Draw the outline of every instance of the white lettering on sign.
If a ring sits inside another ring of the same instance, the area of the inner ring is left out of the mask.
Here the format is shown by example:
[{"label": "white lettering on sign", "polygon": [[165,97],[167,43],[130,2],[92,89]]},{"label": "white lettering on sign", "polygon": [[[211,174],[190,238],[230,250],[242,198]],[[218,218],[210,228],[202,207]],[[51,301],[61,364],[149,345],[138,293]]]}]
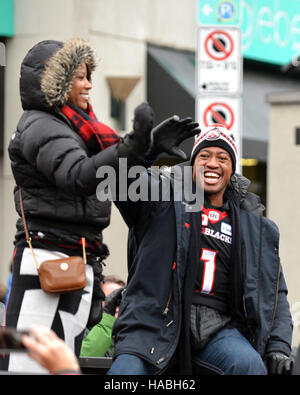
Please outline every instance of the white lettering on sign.
[{"label": "white lettering on sign", "polygon": [[[274,23],[274,40],[277,45],[281,47],[286,47],[290,42],[290,38],[289,19],[288,14],[282,11],[279,11],[279,12],[275,14]],[[281,28],[283,25],[283,34],[280,34]]]},{"label": "white lettering on sign", "polygon": [[247,51],[256,38],[259,38],[263,44],[272,44],[272,43],[281,48],[286,48],[290,46],[292,51],[296,52],[300,52],[300,6],[299,9],[299,14],[295,14],[291,17],[283,10],[279,9],[280,4],[275,10],[267,6],[263,6],[255,11],[255,7],[242,0],[241,3],[241,23],[245,28],[242,35],[242,50]]},{"label": "white lettering on sign", "polygon": [[259,34],[261,41],[265,43],[269,43],[272,39],[272,32],[270,32],[270,30],[273,26],[271,11],[268,7],[262,7],[259,11],[257,20],[257,24],[260,28],[259,29]]},{"label": "white lettering on sign", "polygon": [[[292,46],[292,51],[298,54],[299,52],[300,54],[300,15],[295,15],[292,20],[291,25],[291,38],[293,43]],[[297,41],[297,35],[299,35],[299,41]]]},{"label": "white lettering on sign", "polygon": [[232,5],[233,4],[226,3],[222,3],[219,7],[219,13],[221,17],[225,18],[231,18],[233,13],[234,13],[234,9]]},{"label": "white lettering on sign", "polygon": [[241,20],[241,25],[243,25],[243,19],[247,20],[246,21],[245,25],[246,27],[242,34],[242,49],[243,51],[247,51],[251,45],[252,40],[252,36],[254,29],[255,18],[254,17],[254,12],[253,8],[249,7],[251,6],[243,1],[241,3],[241,16],[242,22]]}]

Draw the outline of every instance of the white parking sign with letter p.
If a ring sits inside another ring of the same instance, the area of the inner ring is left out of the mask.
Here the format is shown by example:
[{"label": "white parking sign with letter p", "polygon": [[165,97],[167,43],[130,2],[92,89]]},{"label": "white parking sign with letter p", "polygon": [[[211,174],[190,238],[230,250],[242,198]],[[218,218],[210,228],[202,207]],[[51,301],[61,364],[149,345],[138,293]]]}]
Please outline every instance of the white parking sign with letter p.
[{"label": "white parking sign with letter p", "polygon": [[236,9],[236,5],[233,2],[229,1],[224,1],[220,3],[217,8],[217,12],[219,17],[224,20],[228,20],[232,19],[235,15],[237,11]]}]

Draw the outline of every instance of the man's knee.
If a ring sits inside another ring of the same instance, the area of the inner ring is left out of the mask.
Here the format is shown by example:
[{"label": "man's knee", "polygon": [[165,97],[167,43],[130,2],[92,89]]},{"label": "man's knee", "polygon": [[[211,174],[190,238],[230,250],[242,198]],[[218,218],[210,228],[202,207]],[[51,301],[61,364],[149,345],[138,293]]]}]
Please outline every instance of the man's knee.
[{"label": "man's knee", "polygon": [[244,353],[243,352],[239,353],[235,356],[235,359],[231,365],[229,368],[228,366],[229,374],[242,375],[266,375],[267,373],[265,365],[260,355],[253,349],[252,352],[248,352]]},{"label": "man's knee", "polygon": [[111,367],[107,373],[109,375],[143,375],[154,374],[157,370],[157,368],[149,363],[138,357],[133,355],[127,354],[121,354],[116,358]]},{"label": "man's knee", "polygon": [[261,357],[248,341],[237,329],[233,328],[234,329],[225,329],[220,331],[212,340],[202,352],[200,352],[199,359],[217,367],[222,370],[225,375],[263,375],[267,374],[266,369]]}]

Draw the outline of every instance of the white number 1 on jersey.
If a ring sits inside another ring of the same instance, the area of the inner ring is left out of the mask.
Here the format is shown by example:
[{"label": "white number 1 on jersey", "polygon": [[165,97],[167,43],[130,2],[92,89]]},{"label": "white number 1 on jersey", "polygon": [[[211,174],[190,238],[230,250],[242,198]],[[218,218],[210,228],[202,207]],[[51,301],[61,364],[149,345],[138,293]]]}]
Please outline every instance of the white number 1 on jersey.
[{"label": "white number 1 on jersey", "polygon": [[210,250],[206,249],[202,249],[200,260],[204,261],[203,281],[202,282],[201,292],[206,293],[211,293],[213,288],[215,274],[216,262],[217,251]]}]

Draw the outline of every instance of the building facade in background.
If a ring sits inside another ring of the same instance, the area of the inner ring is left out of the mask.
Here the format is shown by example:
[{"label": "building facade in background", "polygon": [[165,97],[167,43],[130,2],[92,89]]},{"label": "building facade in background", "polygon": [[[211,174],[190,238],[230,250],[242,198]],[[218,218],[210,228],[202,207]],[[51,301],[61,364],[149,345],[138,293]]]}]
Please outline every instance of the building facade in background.
[{"label": "building facade in background", "polygon": [[[66,40],[72,37],[81,37],[90,41],[95,47],[100,59],[99,66],[94,75],[91,99],[95,112],[100,120],[108,124],[121,134],[130,131],[134,108],[145,99],[154,107],[157,122],[175,114],[195,117],[196,85],[195,87],[198,16],[202,11],[213,15],[220,1],[209,0],[6,0],[0,0],[0,41],[5,47],[5,66],[0,66],[0,179],[0,283],[6,283],[12,256],[16,216],[13,199],[14,182],[7,153],[7,147],[22,112],[19,96],[19,74],[21,62],[29,49],[39,41],[47,39]],[[274,95],[289,92],[296,97],[300,90],[300,78],[284,71],[284,66],[296,60],[296,54],[300,53],[300,3],[296,0],[264,0],[240,0],[240,4],[243,55],[242,138],[242,156],[243,174],[252,180],[252,191],[261,195],[266,207],[266,215],[277,222],[281,230],[281,257],[290,291],[289,299],[296,318],[298,313],[300,322],[300,294],[298,262],[297,233],[300,222],[300,214],[296,201],[300,187],[297,177],[297,165],[300,160],[300,145],[286,146],[289,141],[294,141],[296,130],[300,125],[299,104],[287,101],[279,105]],[[109,245],[110,253],[105,270],[105,274],[117,274],[126,279],[127,273],[127,229],[117,210],[113,207],[110,227],[104,231],[104,240]],[[159,159],[159,163],[174,164],[174,158],[164,157]],[[191,149],[193,141],[189,140],[181,147],[188,153]],[[295,330],[295,342],[298,342],[298,334]],[[278,178],[279,167],[282,172]]]}]

